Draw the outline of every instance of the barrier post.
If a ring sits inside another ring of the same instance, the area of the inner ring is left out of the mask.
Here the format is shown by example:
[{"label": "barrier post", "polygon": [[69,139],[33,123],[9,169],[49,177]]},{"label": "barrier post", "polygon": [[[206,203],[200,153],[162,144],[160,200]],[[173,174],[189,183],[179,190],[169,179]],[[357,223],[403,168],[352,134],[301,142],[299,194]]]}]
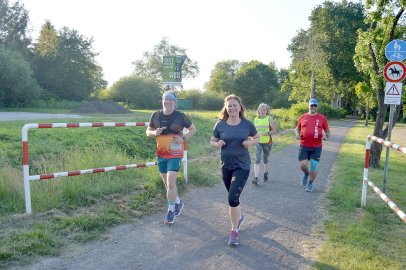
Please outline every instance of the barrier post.
[{"label": "barrier post", "polygon": [[369,134],[366,140],[366,144],[365,159],[364,164],[363,183],[362,189],[361,204],[361,208],[364,208],[366,205],[367,188],[368,186],[366,180],[368,180],[369,168],[370,151],[371,145],[370,137]]},{"label": "barrier post", "polygon": [[[148,126],[149,122],[118,122],[120,123],[112,122],[102,122],[100,123],[55,123],[39,124],[37,123],[25,124],[22,129],[22,146],[23,168],[23,177],[25,201],[26,213],[28,214],[32,214],[32,210],[30,186],[30,181],[40,180],[41,181],[49,179],[62,177],[105,172],[120,170],[124,170],[132,168],[140,168],[150,166],[156,166],[158,162],[149,162],[142,164],[132,164],[117,166],[100,168],[79,170],[75,171],[66,172],[50,173],[38,175],[30,175],[29,168],[28,134],[29,129],[48,128],[72,128],[95,127],[127,127]],[[188,182],[187,167],[187,142],[184,140],[184,155],[182,161],[184,165],[184,173],[185,181]]]},{"label": "barrier post", "polygon": [[28,130],[31,128],[35,128],[38,126],[34,124],[25,124],[22,129],[22,144],[23,166],[23,173],[24,187],[26,214],[32,214],[31,198],[29,172],[29,167],[28,146]]}]

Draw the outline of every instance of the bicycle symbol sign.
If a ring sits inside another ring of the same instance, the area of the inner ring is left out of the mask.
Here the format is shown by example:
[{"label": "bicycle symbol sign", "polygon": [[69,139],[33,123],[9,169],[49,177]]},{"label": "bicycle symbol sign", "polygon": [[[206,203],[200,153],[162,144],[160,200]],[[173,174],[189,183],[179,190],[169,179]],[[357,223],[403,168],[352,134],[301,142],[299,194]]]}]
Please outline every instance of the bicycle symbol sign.
[{"label": "bicycle symbol sign", "polygon": [[385,54],[386,58],[390,61],[403,61],[406,57],[406,43],[405,41],[400,39],[396,39],[388,43],[385,50]]}]

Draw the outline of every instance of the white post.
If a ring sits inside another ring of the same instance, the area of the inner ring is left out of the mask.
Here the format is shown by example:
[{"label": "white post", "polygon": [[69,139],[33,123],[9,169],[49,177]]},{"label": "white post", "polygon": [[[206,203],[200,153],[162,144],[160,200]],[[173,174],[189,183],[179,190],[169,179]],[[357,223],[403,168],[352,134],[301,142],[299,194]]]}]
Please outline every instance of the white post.
[{"label": "white post", "polygon": [[187,158],[188,160],[187,154],[187,150],[184,150],[184,155],[182,160],[183,164],[183,169],[185,181],[187,184],[188,180],[188,167]]},{"label": "white post", "polygon": [[32,124],[27,124],[23,126],[22,131],[22,143],[23,167],[23,172],[24,190],[25,196],[26,214],[30,214],[32,213],[31,202],[30,185],[29,172],[28,149],[28,131]]},{"label": "white post", "polygon": [[366,181],[367,179],[368,181],[369,167],[369,163],[370,151],[371,145],[370,136],[368,136],[366,142],[366,149],[364,165],[363,182],[362,190],[361,203],[361,208],[365,208],[366,204],[367,189],[368,185]]},{"label": "white post", "polygon": [[27,165],[23,165],[24,183],[25,201],[26,210],[26,214],[32,214],[31,201],[30,187],[29,172],[29,166]]}]

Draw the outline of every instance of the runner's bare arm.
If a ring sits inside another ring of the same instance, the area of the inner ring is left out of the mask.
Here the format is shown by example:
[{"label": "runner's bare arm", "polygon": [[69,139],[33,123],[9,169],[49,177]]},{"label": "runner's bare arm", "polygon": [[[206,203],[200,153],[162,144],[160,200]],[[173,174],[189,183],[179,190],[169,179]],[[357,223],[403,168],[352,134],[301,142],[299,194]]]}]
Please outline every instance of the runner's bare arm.
[{"label": "runner's bare arm", "polygon": [[225,146],[225,142],[222,140],[220,140],[220,139],[213,136],[212,136],[210,141],[210,145],[217,148],[221,148],[224,144]]},{"label": "runner's bare arm", "polygon": [[296,139],[299,140],[300,140],[300,130],[297,126],[295,129],[295,131]]},{"label": "runner's bare arm", "polygon": [[326,140],[331,136],[331,134],[330,130],[326,130],[323,134],[323,138],[321,139]]},{"label": "runner's bare arm", "polygon": [[183,140],[189,140],[196,132],[196,128],[194,124],[192,124],[188,129],[188,131],[182,136]]},{"label": "runner's bare arm", "polygon": [[153,137],[158,136],[162,133],[163,128],[159,128],[155,129],[151,127],[148,127],[146,131],[146,135],[149,137]]},{"label": "runner's bare arm", "polygon": [[278,131],[277,132],[277,127],[275,122],[271,117],[269,122],[271,130],[270,129],[269,135],[272,135],[277,133]]}]

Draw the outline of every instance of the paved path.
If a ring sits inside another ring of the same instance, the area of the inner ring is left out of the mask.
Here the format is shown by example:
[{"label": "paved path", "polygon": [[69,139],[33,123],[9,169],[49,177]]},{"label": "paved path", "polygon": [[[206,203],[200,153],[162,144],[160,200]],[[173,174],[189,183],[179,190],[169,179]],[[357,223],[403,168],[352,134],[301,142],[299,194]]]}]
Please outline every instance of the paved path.
[{"label": "paved path", "polygon": [[254,187],[249,181],[242,194],[242,204],[246,217],[240,233],[240,246],[233,248],[227,246],[230,225],[227,210],[227,202],[225,188],[221,183],[209,188],[197,188],[183,196],[185,207],[173,226],[165,226],[162,222],[164,213],[158,213],[143,219],[137,224],[127,224],[114,228],[100,240],[83,245],[70,247],[62,256],[54,258],[39,258],[32,266],[13,269],[98,269],[144,269],[164,270],[173,269],[214,269],[218,270],[229,269],[310,269],[314,262],[311,255],[315,248],[323,241],[322,234],[315,233],[323,219],[323,207],[330,174],[340,146],[348,130],[353,126],[354,122],[346,121],[331,126],[332,138],[324,144],[319,170],[319,175],[314,186],[314,192],[306,193],[300,182],[303,174],[299,171],[297,157],[298,146],[296,145],[270,155],[270,181]]}]

